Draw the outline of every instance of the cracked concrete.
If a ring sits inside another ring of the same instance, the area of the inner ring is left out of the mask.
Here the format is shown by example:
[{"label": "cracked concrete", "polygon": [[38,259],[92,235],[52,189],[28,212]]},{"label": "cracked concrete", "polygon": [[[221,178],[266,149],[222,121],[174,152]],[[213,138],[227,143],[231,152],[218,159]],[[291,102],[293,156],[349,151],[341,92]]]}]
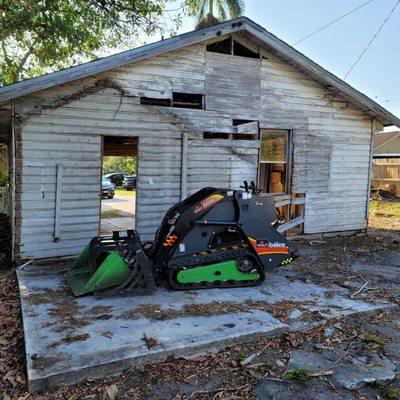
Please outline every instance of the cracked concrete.
[{"label": "cracked concrete", "polygon": [[[64,275],[65,267],[30,265],[17,272],[21,296],[29,386],[31,390],[38,390],[52,385],[71,384],[89,377],[98,377],[114,374],[131,365],[140,365],[159,362],[169,355],[192,357],[196,355],[215,351],[235,343],[290,330],[303,329],[320,324],[329,318],[368,312],[393,306],[385,301],[368,302],[349,298],[350,290],[339,286],[328,287],[305,281],[303,276],[286,267],[267,275],[266,282],[259,287],[231,289],[214,289],[195,291],[176,292],[160,287],[156,294],[150,296],[107,299],[96,299],[92,296],[75,299],[65,286]],[[212,315],[202,315],[201,311],[188,315],[188,310],[196,305],[222,306],[221,310]],[[121,317],[125,313],[133,312],[140,307],[153,309],[151,316],[136,316],[131,319]],[[155,345],[149,349],[143,338],[143,334],[155,340]],[[235,304],[247,304],[246,308],[235,312],[230,309]],[[282,314],[282,306],[291,308]],[[258,302],[272,307],[259,307]],[[162,318],[156,316],[161,312]]]},{"label": "cracked concrete", "polygon": [[290,359],[288,363],[288,369],[301,367],[311,371],[332,371],[333,381],[339,383],[344,389],[357,389],[367,383],[390,380],[394,379],[395,375],[395,365],[386,357],[381,355],[364,352],[355,351],[346,353],[343,349],[330,350],[324,349],[316,349],[311,346],[304,346],[303,348],[297,349],[290,352]]}]

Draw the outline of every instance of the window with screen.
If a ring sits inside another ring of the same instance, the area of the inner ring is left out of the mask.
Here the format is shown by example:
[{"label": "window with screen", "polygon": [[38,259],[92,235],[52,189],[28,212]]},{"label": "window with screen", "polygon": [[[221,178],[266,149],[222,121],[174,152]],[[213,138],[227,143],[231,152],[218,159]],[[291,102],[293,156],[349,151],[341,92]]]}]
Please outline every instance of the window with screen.
[{"label": "window with screen", "polygon": [[267,130],[265,129],[261,131],[260,159],[259,172],[259,182],[258,186],[266,193],[272,193],[279,194],[286,193],[288,188],[288,182],[287,175],[288,171],[289,149],[289,131],[283,130]]}]

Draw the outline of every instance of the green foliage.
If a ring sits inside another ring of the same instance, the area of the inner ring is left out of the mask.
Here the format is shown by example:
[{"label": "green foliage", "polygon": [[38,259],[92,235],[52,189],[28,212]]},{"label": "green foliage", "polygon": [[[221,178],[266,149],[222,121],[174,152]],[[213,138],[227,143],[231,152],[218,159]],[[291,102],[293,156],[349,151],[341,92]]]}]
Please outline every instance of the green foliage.
[{"label": "green foliage", "polygon": [[123,217],[126,215],[124,213],[117,209],[109,209],[111,210],[106,210],[101,212],[101,218],[103,219],[107,219]]},{"label": "green foliage", "polygon": [[244,361],[247,357],[246,353],[243,352],[241,351],[235,354],[235,360],[239,362]]},{"label": "green foliage", "polygon": [[5,186],[9,183],[9,178],[7,174],[2,171],[0,171],[0,187]]},{"label": "green foliage", "polygon": [[301,367],[298,367],[293,369],[286,372],[284,376],[286,380],[296,381],[303,386],[309,383],[311,379],[311,377],[309,373],[305,368]]},{"label": "green foliage", "polygon": [[[233,19],[238,17],[243,14],[245,8],[245,4],[243,0],[187,0],[186,3],[189,11],[189,15],[196,16],[198,21],[199,22],[203,20],[212,23],[229,19]],[[210,17],[212,16],[217,17],[217,20]],[[201,27],[205,26],[202,23]],[[214,14],[216,10],[217,14]],[[209,24],[205,24],[206,26]]]},{"label": "green foliage", "polygon": [[385,339],[374,333],[367,332],[364,332],[361,334],[361,338],[366,341],[371,342],[373,342],[382,346],[386,343]]},{"label": "green foliage", "polygon": [[0,161],[4,161],[6,159],[7,155],[7,145],[4,144],[0,144]]},{"label": "green foliage", "polygon": [[119,197],[123,196],[126,197],[131,197],[136,195],[136,190],[127,190],[123,188],[119,187],[116,187],[115,190],[115,195]]},{"label": "green foliage", "polygon": [[400,203],[398,202],[392,201],[394,202],[386,201],[376,201],[374,200],[370,202],[370,213],[373,215],[379,216],[394,217],[400,217]]},{"label": "green foliage", "polygon": [[137,163],[137,157],[113,156],[105,156],[103,159],[103,174],[115,172],[123,172],[129,175],[136,173]]},{"label": "green foliage", "polygon": [[96,58],[96,51],[117,47],[122,48],[127,45],[132,48],[132,43],[140,32],[151,34],[161,27],[157,22],[165,7],[166,0],[11,0],[0,0],[0,85],[12,83],[27,78],[69,66],[76,63]]},{"label": "green foliage", "polygon": [[375,384],[378,390],[380,395],[384,398],[391,399],[398,399],[399,395],[398,391],[394,388],[390,387],[387,383],[380,381],[375,382]]}]

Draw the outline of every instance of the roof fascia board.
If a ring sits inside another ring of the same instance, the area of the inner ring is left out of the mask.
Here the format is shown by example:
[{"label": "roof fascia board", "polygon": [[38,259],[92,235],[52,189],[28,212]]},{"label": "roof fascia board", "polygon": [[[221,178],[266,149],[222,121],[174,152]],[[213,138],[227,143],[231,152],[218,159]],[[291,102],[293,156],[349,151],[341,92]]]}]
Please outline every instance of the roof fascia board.
[{"label": "roof fascia board", "polygon": [[369,98],[314,62],[310,59],[245,16],[235,20],[229,21],[200,30],[190,32],[144,46],[80,65],[39,77],[6,86],[0,89],[0,102],[12,99],[58,85],[67,83],[122,66],[186,46],[210,40],[220,36],[229,35],[244,30],[279,53],[289,58],[302,69],[308,71],[318,79],[337,89],[352,99],[361,106],[367,108],[366,112],[370,111],[383,119],[383,125],[396,125],[400,128],[400,119]]},{"label": "roof fascia board", "polygon": [[296,64],[309,71],[320,79],[326,82],[330,85],[338,89],[378,115],[386,119],[389,124],[393,124],[400,127],[400,119],[393,115],[366,96],[346,83],[342,80],[320,66],[307,57],[302,54],[292,47],[267,31],[250,20],[246,21],[246,30],[260,41],[265,43],[279,53],[292,59]]},{"label": "roof fascia board", "polygon": [[245,25],[238,19],[197,31],[194,31],[158,42],[153,43],[142,47],[90,62],[42,76],[6,86],[0,89],[0,102],[5,101],[62,84],[77,80],[134,62],[142,60],[152,56],[156,56],[186,46],[206,41],[221,36],[228,35],[245,29]]}]

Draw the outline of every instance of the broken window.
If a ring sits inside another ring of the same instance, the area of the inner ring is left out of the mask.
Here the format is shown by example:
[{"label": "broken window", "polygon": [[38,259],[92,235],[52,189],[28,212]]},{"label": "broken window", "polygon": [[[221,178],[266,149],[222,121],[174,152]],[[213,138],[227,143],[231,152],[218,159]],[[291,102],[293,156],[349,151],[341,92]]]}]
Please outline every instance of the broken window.
[{"label": "broken window", "polygon": [[233,126],[237,126],[237,132],[233,134],[233,140],[257,140],[259,135],[259,125],[258,121],[252,120],[237,119],[233,119]]},{"label": "broken window", "polygon": [[238,56],[252,58],[256,58],[256,59],[260,58],[259,54],[256,53],[252,51],[246,47],[239,43],[235,41],[233,41],[233,54]]},{"label": "broken window", "polygon": [[225,54],[232,54],[232,42],[231,38],[229,38],[224,40],[207,45],[206,50],[210,52]]},{"label": "broken window", "polygon": [[173,93],[172,106],[175,107],[183,108],[198,109],[203,109],[203,95],[201,94],[181,93],[175,92]]},{"label": "broken window", "polygon": [[236,126],[246,124],[253,122],[258,122],[254,120],[238,119],[233,119],[233,126]]},{"label": "broken window", "polygon": [[163,106],[170,107],[171,105],[171,100],[169,99],[161,98],[157,98],[141,97],[140,100],[140,104],[145,105]]},{"label": "broken window", "polygon": [[266,193],[271,193],[282,194],[287,192],[288,188],[288,166],[290,158],[289,157],[289,132],[285,130],[272,130],[262,129],[261,134],[260,159],[259,172],[259,182],[258,186]]},{"label": "broken window", "polygon": [[260,57],[258,53],[254,52],[231,38],[229,38],[224,40],[214,43],[207,45],[206,50],[210,52],[235,55],[243,57],[254,58],[258,58]]}]

